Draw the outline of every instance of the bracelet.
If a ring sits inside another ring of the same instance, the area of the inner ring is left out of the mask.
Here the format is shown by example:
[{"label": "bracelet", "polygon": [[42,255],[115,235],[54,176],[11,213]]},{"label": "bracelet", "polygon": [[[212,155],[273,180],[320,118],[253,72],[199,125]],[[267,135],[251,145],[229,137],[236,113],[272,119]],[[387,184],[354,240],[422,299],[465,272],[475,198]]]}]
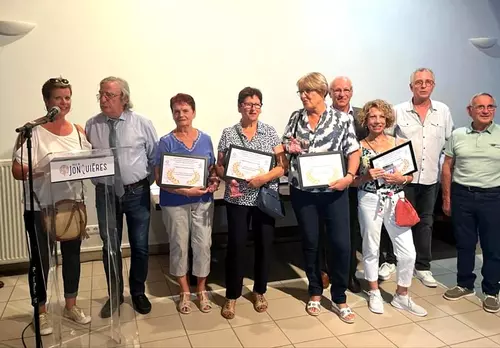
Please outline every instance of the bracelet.
[{"label": "bracelet", "polygon": [[408,181],[408,180],[407,176],[404,176],[405,179],[403,183],[402,184],[402,185],[406,185]]},{"label": "bracelet", "polygon": [[350,175],[354,181],[356,179],[356,175],[348,171],[347,174],[348,175]]}]

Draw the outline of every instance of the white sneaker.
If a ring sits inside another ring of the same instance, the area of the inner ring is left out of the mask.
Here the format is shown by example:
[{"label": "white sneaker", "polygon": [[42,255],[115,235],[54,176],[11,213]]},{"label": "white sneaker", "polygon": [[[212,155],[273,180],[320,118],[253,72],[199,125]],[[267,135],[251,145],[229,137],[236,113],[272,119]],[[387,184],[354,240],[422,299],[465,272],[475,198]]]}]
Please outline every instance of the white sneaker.
[{"label": "white sneaker", "polygon": [[391,263],[384,262],[379,268],[379,272],[378,272],[380,281],[381,280],[389,280],[392,274],[396,272],[396,266],[393,264],[389,264]]},{"label": "white sneaker", "polygon": [[[53,329],[51,321],[50,321],[48,313],[44,312],[46,313],[43,313],[39,314],[40,334],[40,335],[44,336],[49,335],[53,333]],[[35,325],[34,320],[33,318],[33,322],[32,326],[34,332],[35,330]]]},{"label": "white sneaker", "polygon": [[384,307],[383,303],[384,303],[379,289],[375,290],[372,290],[368,292],[369,298],[369,308],[371,312],[378,314],[383,314],[384,312]]},{"label": "white sneaker", "polygon": [[422,307],[414,303],[410,296],[409,295],[401,296],[403,295],[394,294],[392,302],[391,300],[391,305],[401,310],[405,310],[417,316],[422,317],[426,316],[427,315],[427,311]]},{"label": "white sneaker", "polygon": [[75,305],[69,310],[65,307],[64,310],[64,317],[68,318],[74,321],[79,324],[86,324],[90,323],[91,319],[91,317],[90,316],[86,316],[82,309]]},{"label": "white sneaker", "polygon": [[431,271],[419,271],[415,269],[414,272],[414,276],[422,282],[425,286],[433,288],[437,287],[437,282],[434,278]]}]

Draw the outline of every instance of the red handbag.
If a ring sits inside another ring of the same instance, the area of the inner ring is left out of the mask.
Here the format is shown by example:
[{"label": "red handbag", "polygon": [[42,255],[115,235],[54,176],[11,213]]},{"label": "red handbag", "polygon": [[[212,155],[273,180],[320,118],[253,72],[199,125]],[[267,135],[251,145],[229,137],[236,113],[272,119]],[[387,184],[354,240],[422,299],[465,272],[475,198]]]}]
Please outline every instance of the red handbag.
[{"label": "red handbag", "polygon": [[404,198],[400,198],[396,203],[395,212],[395,220],[396,224],[400,227],[412,227],[418,223],[420,219],[416,211],[412,205],[408,200]]}]

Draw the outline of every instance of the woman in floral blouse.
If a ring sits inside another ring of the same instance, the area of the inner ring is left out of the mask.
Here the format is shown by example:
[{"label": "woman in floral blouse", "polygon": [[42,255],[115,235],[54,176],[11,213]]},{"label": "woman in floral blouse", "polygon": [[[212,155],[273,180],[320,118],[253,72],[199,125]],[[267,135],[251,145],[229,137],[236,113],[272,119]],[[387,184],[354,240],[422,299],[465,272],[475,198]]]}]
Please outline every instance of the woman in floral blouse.
[{"label": "woman in floral blouse", "polygon": [[238,94],[238,110],[241,115],[240,121],[236,124],[223,130],[218,147],[217,173],[220,177],[224,176],[226,156],[231,145],[235,145],[272,154],[275,158],[272,169],[268,172],[245,180],[227,180],[224,197],[226,204],[228,227],[228,239],[225,272],[226,290],[226,299],[220,314],[227,319],[232,319],[235,315],[236,300],[241,296],[244,276],[245,255],[246,243],[249,230],[249,221],[252,220],[252,230],[254,237],[255,262],[254,269],[254,283],[252,297],[254,308],[257,312],[267,311],[268,303],[264,296],[267,289],[267,284],[274,233],[275,219],[261,211],[257,206],[257,200],[260,188],[265,185],[271,190],[278,191],[278,179],[287,169],[287,160],[279,136],[273,127],[259,120],[262,107],[262,92],[256,88],[246,87]]}]

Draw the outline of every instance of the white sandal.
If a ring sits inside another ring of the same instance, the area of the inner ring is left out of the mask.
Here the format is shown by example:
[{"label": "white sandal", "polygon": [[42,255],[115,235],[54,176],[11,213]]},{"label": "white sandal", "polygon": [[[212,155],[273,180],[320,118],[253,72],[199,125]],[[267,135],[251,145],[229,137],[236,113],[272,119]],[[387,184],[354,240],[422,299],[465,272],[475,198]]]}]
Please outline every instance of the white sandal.
[{"label": "white sandal", "polygon": [[[341,308],[335,303],[332,302],[332,307],[338,316],[340,320],[344,322],[349,324],[353,324],[355,320],[355,315],[351,308],[347,306],[348,307]],[[350,317],[352,314],[352,318],[349,319],[349,315]]]},{"label": "white sandal", "polygon": [[179,296],[179,302],[177,307],[179,312],[182,314],[189,314],[192,312],[191,303],[192,303],[190,299],[191,294],[188,292],[181,292]]},{"label": "white sandal", "polygon": [[[309,300],[306,307],[306,311],[309,315],[314,316],[318,316],[321,312],[321,306],[320,301],[315,301]],[[315,310],[312,309],[317,309]]]}]

